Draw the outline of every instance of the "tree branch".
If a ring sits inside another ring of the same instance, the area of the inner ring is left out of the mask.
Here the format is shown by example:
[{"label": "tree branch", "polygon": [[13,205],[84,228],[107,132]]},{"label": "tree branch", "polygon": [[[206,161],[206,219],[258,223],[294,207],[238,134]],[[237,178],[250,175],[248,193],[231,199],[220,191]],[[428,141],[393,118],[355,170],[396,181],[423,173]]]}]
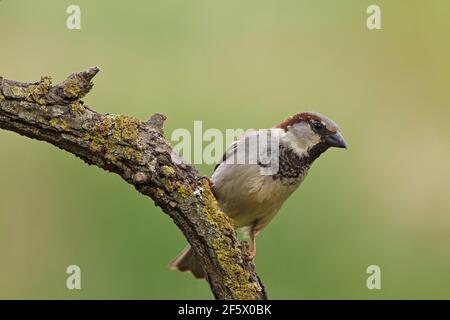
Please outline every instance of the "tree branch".
[{"label": "tree branch", "polygon": [[236,236],[231,219],[221,212],[211,191],[207,178],[199,176],[197,170],[180,160],[163,136],[163,123],[166,117],[157,113],[145,122],[123,115],[100,114],[86,106],[81,99],[89,92],[93,85],[91,81],[100,69],[94,67],[86,71],[72,74],[60,84],[52,86],[50,77],[42,77],[40,81],[35,83],[22,83],[0,78],[0,128],[12,131],[31,138],[46,141],[83,159],[86,163],[94,165],[119,175],[143,194],[149,197],[168,214],[182,231],[203,265],[213,294],[217,299],[267,299],[265,290],[254,270],[254,265],[246,259],[245,249]]}]

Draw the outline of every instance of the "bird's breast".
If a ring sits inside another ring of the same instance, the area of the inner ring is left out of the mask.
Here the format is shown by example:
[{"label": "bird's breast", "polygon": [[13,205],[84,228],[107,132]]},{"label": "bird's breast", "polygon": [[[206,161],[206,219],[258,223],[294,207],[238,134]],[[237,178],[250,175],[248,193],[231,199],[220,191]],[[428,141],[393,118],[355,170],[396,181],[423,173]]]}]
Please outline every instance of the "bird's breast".
[{"label": "bird's breast", "polygon": [[283,204],[292,193],[300,184],[304,176],[300,175],[286,179],[281,179],[275,178],[271,175],[261,175],[259,165],[227,164],[223,163],[217,169],[211,178],[214,185],[214,192],[223,211],[235,220],[236,225],[239,227],[251,225],[256,221],[268,222],[279,210]]}]

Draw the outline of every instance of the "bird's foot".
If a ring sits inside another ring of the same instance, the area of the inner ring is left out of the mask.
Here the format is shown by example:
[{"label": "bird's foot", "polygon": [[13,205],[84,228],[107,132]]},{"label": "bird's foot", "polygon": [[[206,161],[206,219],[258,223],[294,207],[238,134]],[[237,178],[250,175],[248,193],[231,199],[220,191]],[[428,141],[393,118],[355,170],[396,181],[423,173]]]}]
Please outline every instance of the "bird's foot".
[{"label": "bird's foot", "polygon": [[211,179],[207,176],[202,176],[202,178],[206,180],[211,190],[214,188],[214,184]]},{"label": "bird's foot", "polygon": [[247,260],[248,261],[253,261],[255,257],[256,253],[255,246],[252,246],[252,249],[250,249],[250,246],[248,242],[246,240],[245,243],[245,249],[246,253],[245,257]]}]

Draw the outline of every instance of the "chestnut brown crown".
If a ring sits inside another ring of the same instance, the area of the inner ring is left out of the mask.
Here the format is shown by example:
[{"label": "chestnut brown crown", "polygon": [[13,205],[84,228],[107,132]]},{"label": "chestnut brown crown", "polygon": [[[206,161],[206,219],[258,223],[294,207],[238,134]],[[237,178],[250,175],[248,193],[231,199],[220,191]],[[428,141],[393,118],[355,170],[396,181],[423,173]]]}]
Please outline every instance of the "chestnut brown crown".
[{"label": "chestnut brown crown", "polygon": [[319,136],[321,141],[331,147],[343,148],[347,148],[347,145],[342,135],[341,134],[337,125],[334,121],[323,115],[319,113],[313,112],[301,112],[303,113],[298,113],[288,118],[275,127],[282,129],[286,132],[291,128],[297,125],[308,125],[312,131],[318,136]]}]

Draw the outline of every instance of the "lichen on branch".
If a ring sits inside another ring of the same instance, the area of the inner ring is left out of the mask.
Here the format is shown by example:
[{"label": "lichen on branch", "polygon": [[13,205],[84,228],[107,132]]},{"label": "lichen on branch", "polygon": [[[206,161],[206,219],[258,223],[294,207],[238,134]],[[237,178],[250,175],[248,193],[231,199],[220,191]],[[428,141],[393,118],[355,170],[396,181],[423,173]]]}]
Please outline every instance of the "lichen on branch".
[{"label": "lichen on branch", "polygon": [[147,122],[123,115],[101,114],[86,106],[81,99],[92,89],[92,79],[100,70],[95,67],[82,72],[72,74],[61,83],[53,86],[50,77],[44,76],[36,83],[24,83],[0,78],[0,128],[16,132],[24,136],[48,142],[75,155],[88,163],[120,175],[126,181],[131,184],[141,193],[153,199],[157,206],[170,216],[183,233],[202,263],[214,296],[219,299],[267,299],[266,292],[254,269],[253,263],[248,260],[243,246],[237,238],[231,219],[220,210],[210,188],[207,178],[200,176],[195,168],[188,164],[173,159],[174,154],[170,145],[163,136],[163,123],[166,117],[156,112]]}]

